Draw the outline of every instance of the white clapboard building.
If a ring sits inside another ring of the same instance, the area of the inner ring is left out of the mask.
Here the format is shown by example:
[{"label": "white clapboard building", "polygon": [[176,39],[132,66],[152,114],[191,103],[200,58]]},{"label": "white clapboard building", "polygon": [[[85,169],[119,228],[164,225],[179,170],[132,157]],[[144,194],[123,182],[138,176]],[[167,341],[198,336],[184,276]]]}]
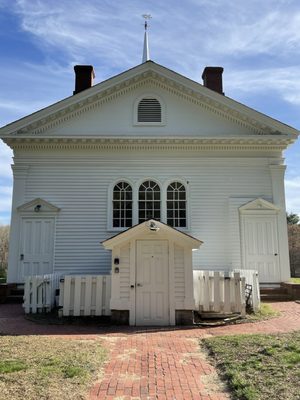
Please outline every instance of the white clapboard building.
[{"label": "white clapboard building", "polygon": [[[193,81],[148,59],[147,52],[142,64],[93,86],[93,67],[85,65],[75,66],[75,90],[72,96],[1,128],[0,136],[14,151],[13,175],[14,180],[8,276],[9,283],[22,283],[25,276],[50,273],[112,275],[111,309],[124,311],[134,308],[140,318],[159,303],[166,316],[172,311],[192,309],[192,269],[212,270],[257,269],[261,283],[280,283],[290,277],[284,186],[285,167],[282,152],[295,141],[299,133],[296,129],[258,112],[223,95],[222,67],[206,67],[202,75],[203,83]],[[142,302],[148,310],[140,310]]]}]

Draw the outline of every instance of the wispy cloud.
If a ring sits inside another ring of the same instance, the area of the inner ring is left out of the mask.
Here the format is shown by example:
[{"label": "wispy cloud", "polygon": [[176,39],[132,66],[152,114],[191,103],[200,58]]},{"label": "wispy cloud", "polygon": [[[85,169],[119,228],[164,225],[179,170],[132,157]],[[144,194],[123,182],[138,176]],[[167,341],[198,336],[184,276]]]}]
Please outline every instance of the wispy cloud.
[{"label": "wispy cloud", "polygon": [[226,71],[227,85],[232,93],[241,93],[245,92],[258,93],[265,93],[269,91],[276,92],[284,100],[292,104],[300,105],[300,80],[299,67],[293,66],[292,67],[280,68],[282,67],[273,68],[234,70]]}]

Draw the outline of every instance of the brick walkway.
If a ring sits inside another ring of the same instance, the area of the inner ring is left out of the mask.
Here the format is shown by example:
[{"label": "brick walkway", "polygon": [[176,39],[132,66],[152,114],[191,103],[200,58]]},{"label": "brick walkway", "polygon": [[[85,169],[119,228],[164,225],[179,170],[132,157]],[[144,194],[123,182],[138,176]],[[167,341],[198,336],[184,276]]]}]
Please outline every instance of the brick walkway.
[{"label": "brick walkway", "polygon": [[199,339],[213,335],[221,335],[251,333],[268,333],[287,332],[300,329],[300,304],[293,302],[273,303],[273,307],[282,312],[280,317],[261,322],[206,329],[196,328],[174,328],[150,329],[122,327],[109,327],[36,324],[25,319],[21,308],[17,305],[0,305],[0,334],[26,334],[62,336],[71,338],[94,337],[100,338],[103,344],[110,352],[102,380],[94,385],[89,395],[90,400],[101,399],[105,400],[114,399],[124,400],[143,399],[147,400],[158,399],[186,400],[190,399],[215,400],[228,399],[229,395],[221,385],[214,369],[205,358],[205,354],[199,350]]}]

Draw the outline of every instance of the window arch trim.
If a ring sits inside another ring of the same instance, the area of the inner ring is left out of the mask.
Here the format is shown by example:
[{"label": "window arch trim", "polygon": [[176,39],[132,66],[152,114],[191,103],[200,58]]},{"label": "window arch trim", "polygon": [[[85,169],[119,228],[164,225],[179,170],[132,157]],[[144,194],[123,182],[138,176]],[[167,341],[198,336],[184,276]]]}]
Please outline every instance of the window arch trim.
[{"label": "window arch trim", "polygon": [[166,205],[167,197],[167,189],[169,185],[173,182],[179,182],[185,187],[186,193],[186,227],[174,227],[177,229],[184,232],[189,232],[191,224],[190,217],[190,200],[189,202],[190,194],[189,196],[190,189],[189,182],[184,179],[184,178],[176,176],[170,178],[166,180],[160,181],[157,179],[150,176],[146,176],[135,181],[133,181],[127,178],[119,178],[114,181],[110,183],[108,190],[108,196],[107,229],[108,232],[121,232],[129,228],[124,227],[113,227],[113,206],[112,202],[113,198],[113,189],[117,184],[121,182],[125,182],[131,185],[133,193],[133,204],[132,202],[133,211],[132,226],[133,226],[139,223],[138,206],[138,193],[140,185],[144,182],[150,180],[155,182],[159,186],[161,195],[161,222],[167,223],[167,203]]}]

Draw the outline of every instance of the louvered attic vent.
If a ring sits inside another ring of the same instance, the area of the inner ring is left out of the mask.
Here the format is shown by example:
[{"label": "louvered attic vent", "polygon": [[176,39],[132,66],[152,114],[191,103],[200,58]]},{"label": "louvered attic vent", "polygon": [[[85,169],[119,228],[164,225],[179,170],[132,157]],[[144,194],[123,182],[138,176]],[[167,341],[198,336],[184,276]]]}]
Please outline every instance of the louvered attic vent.
[{"label": "louvered attic vent", "polygon": [[153,98],[144,98],[139,102],[138,107],[138,122],[161,122],[161,105],[159,101],[157,99]]}]

